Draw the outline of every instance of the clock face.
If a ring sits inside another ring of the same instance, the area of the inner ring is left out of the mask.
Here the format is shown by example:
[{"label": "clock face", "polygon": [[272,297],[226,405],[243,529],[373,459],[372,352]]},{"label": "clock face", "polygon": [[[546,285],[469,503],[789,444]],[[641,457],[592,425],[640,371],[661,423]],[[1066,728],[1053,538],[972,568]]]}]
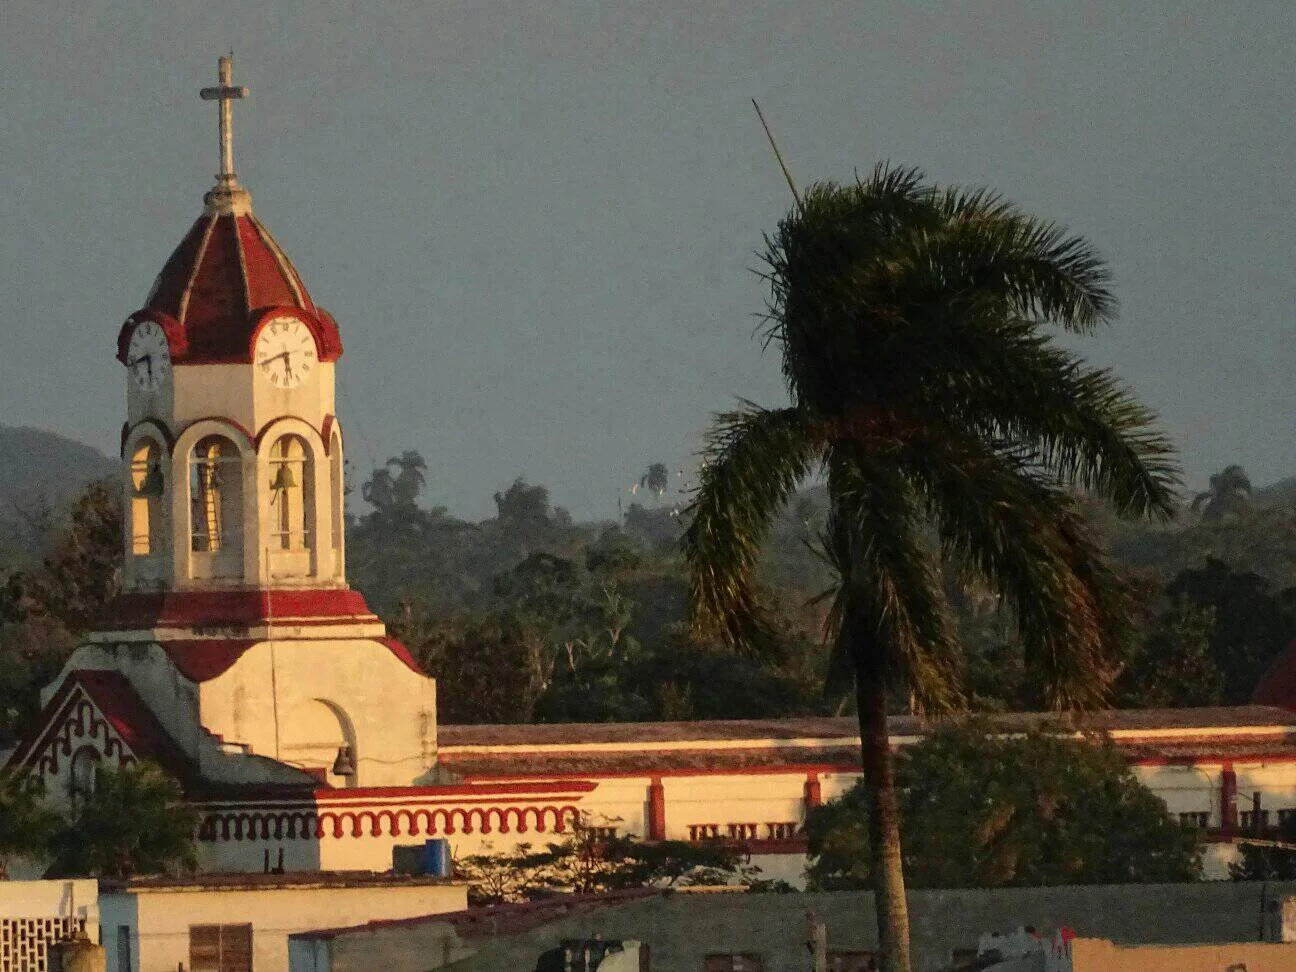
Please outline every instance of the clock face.
[{"label": "clock face", "polygon": [[289,317],[273,318],[262,326],[256,341],[254,352],[254,362],[263,377],[274,387],[287,389],[296,387],[308,376],[317,364],[317,356],[315,340],[308,327],[302,321]]},{"label": "clock face", "polygon": [[161,387],[170,373],[171,363],[167,338],[161,326],[151,321],[143,321],[133,328],[128,344],[126,365],[132,378],[143,391],[152,392]]}]

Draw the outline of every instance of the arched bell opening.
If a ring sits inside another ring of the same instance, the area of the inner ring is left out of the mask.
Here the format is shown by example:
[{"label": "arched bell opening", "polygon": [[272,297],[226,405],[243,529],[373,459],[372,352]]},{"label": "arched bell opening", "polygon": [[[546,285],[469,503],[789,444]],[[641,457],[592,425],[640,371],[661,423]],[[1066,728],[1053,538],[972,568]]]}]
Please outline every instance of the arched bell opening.
[{"label": "arched bell opening", "polygon": [[158,574],[156,566],[163,558],[166,547],[167,474],[164,470],[164,449],[155,439],[144,437],[134,443],[129,452],[126,491],[126,551],[128,555],[128,572],[136,579],[151,578]]},{"label": "arched bell opening", "polygon": [[271,579],[305,578],[314,574],[315,552],[318,540],[315,455],[312,446],[300,435],[289,433],[279,437],[271,444],[262,473],[268,477],[266,499],[268,507],[262,521],[270,575]]},{"label": "arched bell opening", "polygon": [[339,788],[356,787],[359,778],[357,740],[353,723],[344,708],[329,699],[304,699],[292,709],[282,724],[279,755],[282,760],[307,771],[328,785]]},{"label": "arched bell opening", "polygon": [[234,441],[219,435],[211,435],[199,440],[188,456],[188,482],[190,517],[190,573],[193,578],[238,578],[243,576],[243,535],[244,529],[242,475],[242,457]]}]

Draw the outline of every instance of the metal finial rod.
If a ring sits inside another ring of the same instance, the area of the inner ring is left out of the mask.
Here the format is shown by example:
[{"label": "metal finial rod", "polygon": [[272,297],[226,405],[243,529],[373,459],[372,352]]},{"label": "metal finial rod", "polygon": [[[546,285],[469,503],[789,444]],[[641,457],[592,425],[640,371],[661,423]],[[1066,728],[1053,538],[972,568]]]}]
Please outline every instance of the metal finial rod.
[{"label": "metal finial rod", "polygon": [[248,97],[248,88],[244,86],[235,86],[232,82],[232,53],[219,57],[218,86],[202,88],[199,96],[204,100],[218,100],[220,104],[219,124],[220,172],[218,177],[221,183],[228,186],[236,184],[233,160],[232,105],[234,100]]},{"label": "metal finial rod", "polygon": [[798,209],[802,209],[802,201],[791,175],[756,99],[752,97],[752,102],[766,135],[776,160],[780,167],[790,191]]}]

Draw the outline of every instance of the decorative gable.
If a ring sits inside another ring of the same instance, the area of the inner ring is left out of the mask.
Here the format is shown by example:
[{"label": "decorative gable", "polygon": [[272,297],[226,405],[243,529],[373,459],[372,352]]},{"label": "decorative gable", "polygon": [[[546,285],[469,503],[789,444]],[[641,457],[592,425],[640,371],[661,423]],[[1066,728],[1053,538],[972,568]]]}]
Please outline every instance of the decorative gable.
[{"label": "decorative gable", "polygon": [[86,782],[81,777],[100,765],[116,769],[143,758],[155,762],[184,783],[197,777],[195,767],[164,729],[124,676],[113,671],[73,670],[68,675],[9,759],[8,767],[38,779],[53,805],[66,805],[76,788]]}]

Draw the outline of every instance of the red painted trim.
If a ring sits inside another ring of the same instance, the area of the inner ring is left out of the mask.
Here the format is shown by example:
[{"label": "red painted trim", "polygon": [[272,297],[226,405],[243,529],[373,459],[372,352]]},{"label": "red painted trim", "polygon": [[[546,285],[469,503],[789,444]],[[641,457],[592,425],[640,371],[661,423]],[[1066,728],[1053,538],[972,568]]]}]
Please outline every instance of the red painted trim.
[{"label": "red painted trim", "polygon": [[32,772],[43,779],[48,773],[59,773],[59,754],[70,758],[78,744],[102,738],[101,752],[106,759],[116,756],[120,766],[139,757],[153,760],[187,786],[195,779],[195,767],[146,706],[124,676],[115,671],[78,669],[70,672],[34,723],[31,733],[15,749],[6,765],[17,770]]},{"label": "red painted trim", "polygon": [[272,620],[310,622],[314,619],[341,624],[372,623],[378,620],[368,607],[361,593],[348,587],[304,590],[247,590],[129,593],[119,596],[109,607],[107,616],[98,623],[98,630],[135,630],[160,627],[184,627],[207,626],[223,628],[260,623]]},{"label": "red painted trim", "polygon": [[469,783],[445,786],[373,787],[361,787],[341,789],[320,789],[315,791],[315,796],[318,800],[437,797],[443,796],[524,795],[580,792],[585,793],[593,791],[598,783],[586,777],[572,782],[547,781],[536,783],[511,782],[488,785]]},{"label": "red painted trim", "polygon": [[1217,757],[1151,757],[1131,760],[1130,765],[1135,767],[1144,766],[1152,767],[1159,766],[1191,766],[1201,768],[1221,768],[1236,762],[1245,764],[1262,762],[1266,764],[1283,764],[1296,763],[1296,754],[1284,753],[1270,755],[1258,750],[1254,753],[1228,759]]},{"label": "red painted trim", "polygon": [[822,788],[816,772],[808,772],[806,777],[803,789],[805,806],[807,811],[822,805]]},{"label": "red painted trim", "polygon": [[330,811],[290,810],[213,812],[202,815],[198,830],[198,839],[203,841],[308,839],[393,837],[465,833],[562,833],[580,817],[577,806],[560,803],[540,806],[508,806],[492,805],[467,808],[455,806],[414,809],[392,808],[335,813]]},{"label": "red painted trim", "polygon": [[381,636],[373,639],[386,647],[411,670],[417,674],[427,676],[424,671],[405,645],[397,639],[389,636]]},{"label": "red painted trim", "polygon": [[125,366],[128,360],[128,345],[135,327],[145,322],[157,323],[161,327],[168,342],[168,351],[173,363],[187,351],[187,337],[177,320],[167,313],[157,310],[143,309],[130,316],[118,331],[116,358]]},{"label": "red painted trim", "polygon": [[293,306],[279,305],[258,310],[254,316],[247,347],[247,359],[249,363],[255,361],[255,345],[260,332],[271,319],[285,317],[300,321],[310,332],[315,345],[318,360],[322,362],[337,359],[328,357],[320,331],[323,324],[316,315],[305,309]]},{"label": "red painted trim", "polygon": [[1220,784],[1221,804],[1221,831],[1224,836],[1231,836],[1237,827],[1237,807],[1236,803],[1237,789],[1236,775],[1232,762],[1226,762],[1223,767]]},{"label": "red painted trim", "polygon": [[201,639],[203,640],[159,642],[164,652],[183,676],[192,682],[199,683],[218,677],[234,665],[243,654],[259,641],[251,639]]},{"label": "red painted trim", "polygon": [[[325,454],[331,456],[332,452],[332,441],[334,428],[338,425],[336,417],[333,413],[329,413],[324,416],[320,433],[322,439],[324,444]],[[340,426],[339,428],[339,438],[340,436]]]},{"label": "red painted trim", "polygon": [[11,769],[23,769],[35,751],[45,748],[51,736],[58,732],[59,724],[66,718],[74,701],[67,701],[77,688],[75,681],[70,676],[65,678],[51,699],[42,709],[39,716],[33,721],[10,754],[4,768]]},{"label": "red painted trim", "polygon": [[653,777],[648,790],[648,840],[664,840],[666,835],[666,823],[664,789],[662,781],[659,777]]}]

